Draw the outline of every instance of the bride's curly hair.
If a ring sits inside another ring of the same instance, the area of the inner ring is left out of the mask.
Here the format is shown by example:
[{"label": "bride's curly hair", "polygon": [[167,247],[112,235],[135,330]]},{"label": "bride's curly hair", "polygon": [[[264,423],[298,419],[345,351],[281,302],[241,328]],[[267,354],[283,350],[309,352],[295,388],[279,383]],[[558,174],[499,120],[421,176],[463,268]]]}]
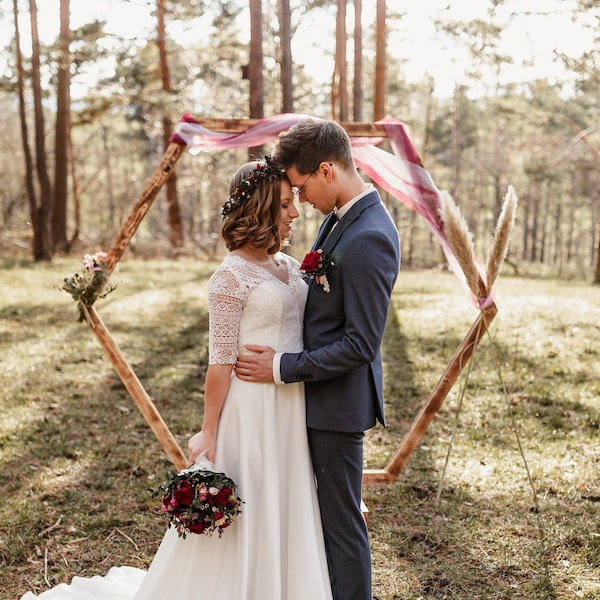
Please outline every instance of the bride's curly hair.
[{"label": "bride's curly hair", "polygon": [[[285,172],[273,169],[266,177],[261,178],[250,197],[231,210],[225,217],[221,227],[220,234],[230,252],[249,243],[257,248],[267,248],[269,254],[274,254],[280,250],[282,242],[279,232],[278,224],[281,207],[281,181],[286,179]],[[229,190],[232,196],[240,186],[241,182],[249,180],[263,161],[252,161],[241,166],[231,180]]]}]

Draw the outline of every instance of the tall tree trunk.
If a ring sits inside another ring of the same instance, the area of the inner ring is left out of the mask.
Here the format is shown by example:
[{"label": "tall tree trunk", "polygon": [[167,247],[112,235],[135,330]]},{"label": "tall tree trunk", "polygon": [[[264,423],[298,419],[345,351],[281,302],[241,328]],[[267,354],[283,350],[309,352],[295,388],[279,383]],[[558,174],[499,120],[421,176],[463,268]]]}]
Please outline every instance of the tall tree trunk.
[{"label": "tall tree trunk", "polygon": [[72,136],[72,128],[69,126],[68,151],[68,163],[70,166],[70,171],[72,195],[73,201],[73,209],[74,229],[68,244],[67,252],[69,253],[75,242],[79,239],[79,235],[81,230],[81,212],[79,196],[79,179],[74,158]]},{"label": "tall tree trunk", "polygon": [[[531,198],[529,194],[520,197],[520,206],[522,207],[523,215],[522,221],[523,225],[522,232],[522,246],[521,259],[525,261],[529,260],[530,230],[530,212]],[[530,189],[532,185],[531,179],[528,181]]]},{"label": "tall tree trunk", "polygon": [[428,86],[426,110],[425,112],[424,127],[423,140],[421,152],[422,158],[425,162],[428,151],[430,139],[433,107],[433,94],[435,85],[435,81],[433,77],[429,76],[428,79],[429,86]]},{"label": "tall tree trunk", "polygon": [[38,230],[37,200],[33,183],[34,179],[34,174],[33,161],[29,141],[25,105],[25,75],[20,45],[20,38],[18,6],[17,0],[13,0],[13,10],[15,33],[15,55],[17,70],[17,82],[21,135],[25,164],[25,179],[30,217],[32,225],[33,235],[33,252],[35,257],[36,250],[39,239]]},{"label": "tall tree trunk", "polygon": [[[409,268],[413,266],[417,229],[417,213],[414,211],[410,211],[409,218],[409,225],[408,230],[404,237],[408,249],[403,254],[403,261]],[[434,78],[429,77],[429,84],[426,108],[424,119],[424,128],[423,141],[421,151],[421,155],[424,161],[428,151],[430,138],[431,124],[431,119],[433,104]]]},{"label": "tall tree trunk", "polygon": [[451,196],[456,199],[459,193],[460,182],[461,178],[462,156],[460,142],[462,123],[462,112],[464,96],[464,90],[462,86],[456,85],[454,92],[454,117],[452,122],[451,139],[452,173],[452,180],[450,190]]},{"label": "tall tree trunk", "polygon": [[[262,13],[261,0],[250,0],[250,33],[251,31],[248,75],[250,84],[250,118],[260,119],[264,117],[264,97],[263,74],[262,70],[263,64],[262,35]],[[258,147],[249,148],[249,157],[252,158],[263,153],[262,145]]]},{"label": "tall tree trunk", "polygon": [[598,174],[596,169],[589,175],[588,186],[590,202],[592,230],[592,240],[591,257],[592,265],[596,264],[593,281],[594,284],[600,284],[600,211],[598,211]]},{"label": "tall tree trunk", "polygon": [[375,77],[374,116],[375,121],[382,119],[385,115],[386,75],[385,67],[386,59],[386,4],[385,0],[377,0],[376,27],[376,54]]},{"label": "tall tree trunk", "polygon": [[563,241],[562,230],[563,216],[562,205],[559,201],[556,206],[556,210],[553,219],[554,249],[552,257],[552,265],[558,267],[558,273],[561,274],[563,267],[563,255],[562,251],[563,247]]},{"label": "tall tree trunk", "polygon": [[542,264],[547,264],[548,228],[549,208],[549,194],[548,185],[543,185],[543,193],[540,199],[539,225],[540,229],[539,244],[539,262]]},{"label": "tall tree trunk", "polygon": [[533,202],[533,206],[531,228],[531,254],[530,258],[531,262],[536,262],[539,258],[539,245],[538,240],[540,216],[540,205],[541,201],[540,196],[541,191],[538,183],[534,191]]},{"label": "tall tree trunk", "polygon": [[332,88],[332,117],[340,121],[348,121],[348,115],[347,67],[346,46],[347,37],[346,22],[346,0],[337,0],[336,42],[336,48],[334,74]]},{"label": "tall tree trunk", "polygon": [[595,284],[600,284],[600,210],[597,217],[596,224],[596,229],[595,252],[595,272],[593,282]]},{"label": "tall tree trunk", "polygon": [[569,203],[569,208],[567,232],[566,249],[566,262],[568,266],[572,261],[576,252],[575,248],[577,244],[576,238],[577,212],[573,203]]},{"label": "tall tree trunk", "polygon": [[293,103],[292,63],[291,44],[291,14],[289,0],[280,0],[280,19],[281,59],[280,70],[280,74],[282,90],[282,113],[290,113],[294,112]]},{"label": "tall tree trunk", "polygon": [[34,232],[34,259],[50,261],[52,256],[51,220],[52,210],[52,190],[47,168],[47,160],[45,148],[45,131],[42,101],[40,66],[40,49],[37,20],[37,9],[35,0],[29,0],[30,12],[32,48],[32,83],[34,107],[35,123],[36,170],[40,188],[40,201],[37,211],[36,225],[38,230]]},{"label": "tall tree trunk", "polygon": [[[169,235],[171,247],[176,249],[184,245],[184,231],[178,199],[176,174],[174,170],[166,181],[165,186],[168,209]],[[157,44],[159,52],[159,57],[162,86],[163,91],[169,95],[172,91],[166,46],[165,19],[166,10],[165,5],[165,0],[158,0],[157,7]],[[170,114],[165,110],[162,117],[163,131],[163,149],[167,149],[172,133],[172,124]]]},{"label": "tall tree trunk", "polygon": [[59,61],[57,77],[57,111],[55,127],[55,159],[54,198],[52,216],[52,238],[54,251],[64,252],[68,251],[67,230],[68,161],[69,157],[69,150],[68,145],[70,125],[70,49],[69,0],[60,0],[60,25],[59,48]]},{"label": "tall tree trunk", "polygon": [[362,122],[363,97],[362,88],[362,0],[354,0],[355,23],[354,30],[354,64],[353,87],[353,120],[356,122]]},{"label": "tall tree trunk", "polygon": [[111,153],[108,141],[108,128],[103,126],[102,132],[104,159],[104,166],[106,174],[106,183],[105,187],[107,195],[108,212],[107,223],[104,224],[104,229],[109,231],[113,229],[117,226],[116,211],[116,205],[114,193],[114,186]]}]

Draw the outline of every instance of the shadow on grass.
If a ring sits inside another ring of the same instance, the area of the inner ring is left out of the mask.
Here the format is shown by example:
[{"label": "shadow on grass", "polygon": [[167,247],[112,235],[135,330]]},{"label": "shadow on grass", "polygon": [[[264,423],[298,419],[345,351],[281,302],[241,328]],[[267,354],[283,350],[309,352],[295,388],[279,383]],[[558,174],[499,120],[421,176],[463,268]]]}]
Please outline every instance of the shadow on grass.
[{"label": "shadow on grass", "polygon": [[[77,323],[75,313],[37,303],[28,306],[4,305],[1,318],[22,330],[19,336],[0,336],[0,343],[15,345],[28,341],[35,331],[45,344],[37,354],[28,353],[28,374],[21,384],[11,382],[1,404],[11,410],[12,420],[4,422],[0,439],[3,460],[0,479],[3,489],[3,509],[0,513],[0,578],[6,591],[0,591],[1,600],[13,599],[28,590],[40,591],[74,576],[104,573],[113,563],[147,567],[165,528],[157,502],[147,490],[158,486],[171,464],[85,323]],[[135,371],[183,448],[187,438],[201,426],[203,376],[206,365],[208,318],[205,308],[190,316],[190,303],[173,301],[168,305],[174,319],[137,321],[109,327],[114,335],[125,340],[121,349]]]},{"label": "shadow on grass", "polygon": [[[439,463],[433,463],[431,452],[420,451],[420,443],[396,482],[390,485],[368,487],[365,491],[365,500],[369,509],[369,527],[371,534],[375,579],[374,598],[380,600],[492,598],[553,600],[558,597],[553,586],[548,557],[542,545],[543,532],[531,533],[536,527],[536,517],[532,512],[531,498],[495,497],[494,504],[513,505],[520,515],[521,525],[514,521],[515,532],[508,544],[504,538],[506,532],[494,530],[499,524],[493,522],[493,513],[485,500],[485,494],[469,493],[468,487],[445,482],[439,507],[436,502],[439,480]],[[388,427],[385,434],[372,437],[386,442],[386,448],[400,443],[426,399],[422,383],[414,380],[414,372],[406,350],[407,340],[403,333],[396,309],[392,308],[383,347],[386,365],[386,397],[393,400],[387,405]],[[455,350],[463,342],[461,337],[446,334],[441,341],[434,336],[417,340],[423,354],[440,354],[440,348]],[[475,387],[482,384],[489,386],[489,368],[481,368],[487,354],[485,338],[473,358]],[[482,521],[490,523],[489,537],[485,541],[486,551],[479,552],[482,532]],[[509,443],[501,436],[494,442],[485,431],[480,443]],[[437,423],[436,431],[450,431],[449,423]],[[513,558],[510,553],[514,543],[523,549]],[[495,589],[493,595],[481,596],[482,590]],[[501,347],[497,352],[506,356],[508,349]],[[450,416],[442,405],[445,420]],[[497,410],[507,411],[504,403]],[[524,563],[522,558],[524,553],[529,557]],[[511,518],[503,514],[502,521]]]},{"label": "shadow on grass", "polygon": [[[501,529],[487,503],[481,497],[470,494],[465,489],[452,486],[446,486],[440,508],[435,505],[435,483],[425,481],[428,477],[421,469],[419,485],[415,484],[413,477],[405,478],[392,487],[370,488],[368,498],[372,512],[370,530],[374,548],[374,567],[381,573],[390,572],[390,577],[379,577],[374,587],[374,598],[381,600],[408,600],[426,598],[431,600],[488,598],[512,600],[553,599],[558,598],[551,582],[549,561],[544,556],[539,537],[530,538],[530,531],[535,517],[512,496],[504,498],[505,505],[513,507],[514,515],[508,532],[504,521]],[[403,501],[396,512],[392,509],[397,500]],[[518,546],[520,552],[512,552]]]}]

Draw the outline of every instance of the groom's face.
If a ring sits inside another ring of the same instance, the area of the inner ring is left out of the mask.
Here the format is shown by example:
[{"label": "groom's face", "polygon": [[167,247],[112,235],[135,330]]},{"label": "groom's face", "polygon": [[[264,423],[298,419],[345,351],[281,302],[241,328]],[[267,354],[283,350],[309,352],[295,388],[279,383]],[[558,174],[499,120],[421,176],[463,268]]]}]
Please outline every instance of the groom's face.
[{"label": "groom's face", "polygon": [[330,185],[331,181],[328,176],[331,166],[327,163],[321,163],[316,169],[307,174],[300,174],[295,165],[286,169],[286,173],[297,195],[298,201],[310,204],[314,208],[323,214],[329,214],[335,205],[335,197],[331,197],[332,190]]}]

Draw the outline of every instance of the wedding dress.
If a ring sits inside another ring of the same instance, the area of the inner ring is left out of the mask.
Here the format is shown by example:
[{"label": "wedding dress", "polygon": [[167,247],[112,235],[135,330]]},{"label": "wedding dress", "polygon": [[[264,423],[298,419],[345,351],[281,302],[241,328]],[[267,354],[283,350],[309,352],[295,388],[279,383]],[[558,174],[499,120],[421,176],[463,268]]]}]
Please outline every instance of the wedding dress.
[{"label": "wedding dress", "polygon": [[[307,441],[303,383],[279,385],[242,382],[233,375],[220,418],[214,469],[225,473],[238,483],[238,494],[243,500],[242,513],[221,537],[190,534],[183,540],[173,528],[168,529],[147,573],[133,567],[113,567],[104,577],[74,578],[69,585],[63,584],[35,596],[29,592],[20,600],[187,600],[191,598],[209,598],[217,600],[330,600],[331,596],[319,510]],[[278,351],[299,351],[302,347],[302,320],[307,290],[295,260],[283,253],[276,257],[287,265],[288,282],[284,283],[262,268],[234,254],[226,257],[209,282],[209,303],[211,318],[209,363],[231,363],[246,344],[268,345]]]}]

